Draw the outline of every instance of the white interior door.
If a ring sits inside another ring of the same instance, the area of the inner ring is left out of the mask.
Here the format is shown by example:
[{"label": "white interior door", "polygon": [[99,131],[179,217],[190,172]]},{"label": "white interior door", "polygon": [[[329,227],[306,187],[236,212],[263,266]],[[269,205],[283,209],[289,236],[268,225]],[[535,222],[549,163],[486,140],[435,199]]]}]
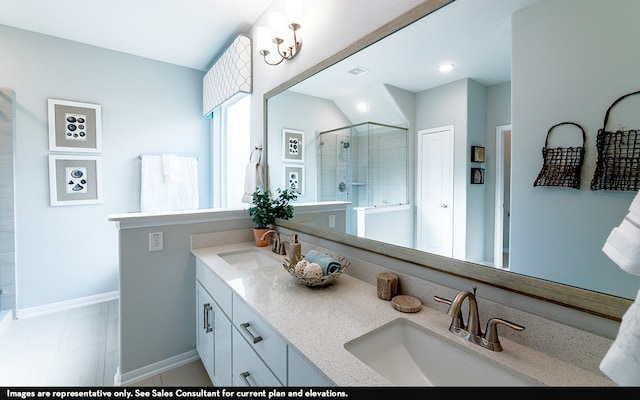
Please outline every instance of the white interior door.
[{"label": "white interior door", "polygon": [[417,231],[417,249],[424,251],[450,257],[452,256],[453,218],[453,126],[418,131],[419,147],[417,181],[418,190],[417,209],[418,216]]},{"label": "white interior door", "polygon": [[496,127],[496,159],[495,212],[494,245],[494,267],[508,269],[509,265],[508,257],[509,239],[510,213],[510,169],[511,139],[511,125],[504,125]]}]

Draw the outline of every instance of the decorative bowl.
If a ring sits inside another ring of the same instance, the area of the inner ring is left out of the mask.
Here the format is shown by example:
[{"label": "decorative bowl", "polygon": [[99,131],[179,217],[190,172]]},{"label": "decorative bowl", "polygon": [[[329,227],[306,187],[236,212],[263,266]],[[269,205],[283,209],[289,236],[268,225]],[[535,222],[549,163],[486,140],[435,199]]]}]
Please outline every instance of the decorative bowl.
[{"label": "decorative bowl", "polygon": [[303,284],[309,287],[325,287],[333,284],[350,264],[345,258],[341,257],[336,260],[342,265],[339,269],[329,274],[318,277],[306,276],[296,273],[295,268],[299,261],[305,260],[303,256],[291,256],[290,258],[286,259],[283,265],[287,272]]}]

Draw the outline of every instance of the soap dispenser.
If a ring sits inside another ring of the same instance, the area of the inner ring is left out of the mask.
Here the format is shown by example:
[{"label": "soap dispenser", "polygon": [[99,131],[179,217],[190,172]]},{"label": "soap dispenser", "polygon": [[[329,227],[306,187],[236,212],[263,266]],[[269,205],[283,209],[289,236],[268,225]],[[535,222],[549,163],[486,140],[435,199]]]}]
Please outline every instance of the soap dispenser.
[{"label": "soap dispenser", "polygon": [[296,259],[300,259],[301,257],[301,244],[298,240],[298,236],[297,234],[293,234],[293,239],[290,248],[292,258]]}]

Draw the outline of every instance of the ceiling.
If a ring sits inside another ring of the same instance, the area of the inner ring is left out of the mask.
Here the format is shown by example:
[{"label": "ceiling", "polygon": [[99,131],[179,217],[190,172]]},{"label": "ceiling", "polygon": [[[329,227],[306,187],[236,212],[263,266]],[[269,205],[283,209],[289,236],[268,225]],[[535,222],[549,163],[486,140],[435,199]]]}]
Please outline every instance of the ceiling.
[{"label": "ceiling", "polygon": [[[514,12],[536,3],[541,0],[457,0],[452,3],[303,81],[292,87],[291,91],[334,101],[349,120],[355,123],[364,119],[392,125],[401,125],[407,119],[383,85],[387,85],[417,93],[469,77],[484,86],[491,86],[511,80],[511,17]],[[436,70],[441,63],[454,63],[454,70],[445,74]],[[357,103],[367,104],[367,110],[363,112],[357,108]],[[367,71],[357,76],[349,72],[355,69]]]},{"label": "ceiling", "polygon": [[246,32],[271,4],[271,0],[77,0],[3,0],[0,4],[0,24],[44,34],[182,66],[204,71],[238,34]]},{"label": "ceiling", "polygon": [[[487,86],[509,81],[511,73],[511,15],[515,12],[536,3],[541,0],[457,0],[452,3],[331,67],[296,85],[293,90],[301,93],[334,100],[356,94],[383,83],[416,93],[464,78],[470,78]],[[436,68],[443,63],[452,63],[456,66],[453,71],[446,74],[439,73]],[[357,76],[348,72],[355,68],[363,68],[368,72]]]}]

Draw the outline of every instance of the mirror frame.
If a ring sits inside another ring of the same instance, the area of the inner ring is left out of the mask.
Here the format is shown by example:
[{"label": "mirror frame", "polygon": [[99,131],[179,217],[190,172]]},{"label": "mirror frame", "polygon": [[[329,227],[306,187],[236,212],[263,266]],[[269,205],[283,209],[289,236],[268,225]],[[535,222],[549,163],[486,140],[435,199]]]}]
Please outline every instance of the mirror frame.
[{"label": "mirror frame", "polygon": [[[455,259],[346,234],[279,219],[276,225],[382,255],[409,262],[424,267],[475,281],[495,287],[616,321],[621,321],[623,315],[632,304],[631,300],[529,276],[514,273]],[[263,103],[264,148],[263,157],[265,165],[268,166],[268,99],[340,61],[456,0],[427,0],[404,14],[392,20],[346,48],[264,94]],[[269,188],[268,168],[264,168],[267,172],[266,183]]]}]

